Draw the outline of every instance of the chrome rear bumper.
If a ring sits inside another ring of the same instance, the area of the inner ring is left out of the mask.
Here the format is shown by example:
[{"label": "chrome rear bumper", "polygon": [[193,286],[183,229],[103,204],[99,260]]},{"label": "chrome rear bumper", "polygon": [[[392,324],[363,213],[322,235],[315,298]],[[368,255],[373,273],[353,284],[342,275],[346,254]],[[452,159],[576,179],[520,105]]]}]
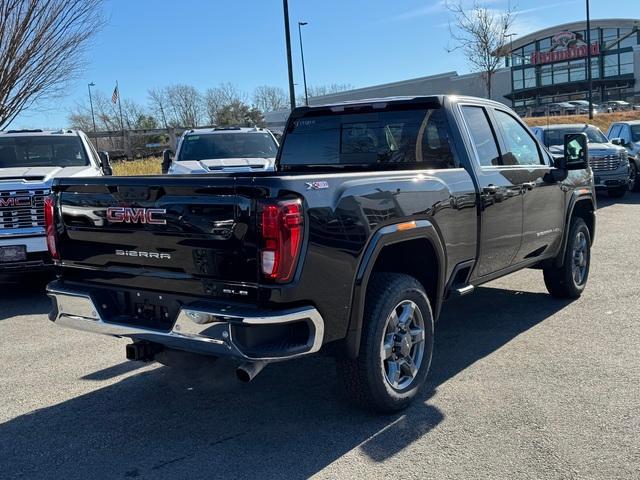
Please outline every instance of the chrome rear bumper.
[{"label": "chrome rear bumper", "polygon": [[[61,326],[99,334],[150,341],[175,349],[218,356],[229,356],[250,361],[275,361],[284,360],[316,352],[321,348],[324,335],[324,322],[319,312],[314,307],[304,307],[282,311],[260,310],[230,306],[207,306],[181,309],[170,331],[163,331],[119,323],[113,323],[102,318],[89,293],[67,288],[58,281],[54,281],[47,286],[47,292],[53,302],[53,308],[49,315],[50,320]],[[289,352],[280,351],[277,355],[257,355],[249,352],[239,339],[234,338],[234,332],[239,327],[248,329],[252,327],[287,326],[295,322],[304,322],[308,328],[308,338]]]}]

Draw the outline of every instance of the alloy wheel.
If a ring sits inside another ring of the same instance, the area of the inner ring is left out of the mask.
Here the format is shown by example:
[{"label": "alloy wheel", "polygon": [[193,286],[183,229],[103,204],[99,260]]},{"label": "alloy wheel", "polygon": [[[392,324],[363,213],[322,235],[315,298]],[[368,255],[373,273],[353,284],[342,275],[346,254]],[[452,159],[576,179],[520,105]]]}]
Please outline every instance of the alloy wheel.
[{"label": "alloy wheel", "polygon": [[396,390],[403,390],[413,383],[420,369],[424,355],[425,335],[425,328],[423,316],[416,303],[410,300],[404,300],[396,306],[386,320],[385,331],[382,341],[381,350],[382,367],[388,384]]},{"label": "alloy wheel", "polygon": [[572,269],[573,279],[576,286],[580,286],[584,283],[586,276],[588,264],[588,254],[589,256],[587,239],[583,231],[579,231],[576,235],[573,246],[573,260]]}]

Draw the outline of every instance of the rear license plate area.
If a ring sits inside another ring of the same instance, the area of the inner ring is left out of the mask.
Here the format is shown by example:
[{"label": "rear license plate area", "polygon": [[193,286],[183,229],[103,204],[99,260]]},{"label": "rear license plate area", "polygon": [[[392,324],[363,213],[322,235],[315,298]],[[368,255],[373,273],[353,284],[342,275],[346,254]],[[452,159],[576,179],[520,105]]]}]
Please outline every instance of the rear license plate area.
[{"label": "rear license plate area", "polygon": [[171,329],[176,319],[182,303],[174,296],[170,295],[130,290],[122,290],[120,291],[101,291],[94,294],[101,315],[106,321],[121,324],[138,326],[156,330],[167,331]]},{"label": "rear license plate area", "polygon": [[0,247],[0,263],[7,263],[18,262],[27,260],[27,253],[25,245],[14,245],[12,246],[6,246]]}]

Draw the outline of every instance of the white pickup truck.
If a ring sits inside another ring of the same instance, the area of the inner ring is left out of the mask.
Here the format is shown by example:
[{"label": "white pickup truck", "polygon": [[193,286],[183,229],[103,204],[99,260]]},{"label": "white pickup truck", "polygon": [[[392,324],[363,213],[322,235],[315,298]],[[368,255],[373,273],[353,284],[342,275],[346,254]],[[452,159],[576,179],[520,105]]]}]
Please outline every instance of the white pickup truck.
[{"label": "white pickup truck", "polygon": [[93,177],[112,174],[107,154],[97,152],[84,132],[69,130],[48,131],[40,130],[10,130],[0,132],[0,274],[45,270],[51,266],[51,259],[47,250],[44,211],[44,199],[50,192],[50,186],[55,177]]},{"label": "white pickup truck", "polygon": [[193,129],[185,132],[178,143],[175,156],[171,160],[172,152],[166,150],[163,156],[163,172],[176,175],[187,174],[212,174],[219,173],[273,171],[278,148],[278,142],[269,130],[258,127],[216,127]]}]

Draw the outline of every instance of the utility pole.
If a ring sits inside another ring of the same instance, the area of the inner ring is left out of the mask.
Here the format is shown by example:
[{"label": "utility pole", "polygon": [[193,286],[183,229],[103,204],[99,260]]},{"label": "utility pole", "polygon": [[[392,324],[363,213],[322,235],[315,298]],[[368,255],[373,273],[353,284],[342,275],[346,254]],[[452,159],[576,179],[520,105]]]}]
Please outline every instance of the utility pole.
[{"label": "utility pole", "polygon": [[96,150],[98,150],[98,142],[96,132],[96,127],[94,111],[92,100],[92,98],[91,87],[95,86],[95,82],[90,82],[88,85],[88,89],[90,104],[91,114],[92,118],[93,130],[95,146]]},{"label": "utility pole", "polygon": [[304,57],[303,46],[301,31],[301,26],[304,26],[308,24],[308,22],[302,22],[298,21],[299,39],[302,64],[303,76],[304,87],[305,99],[305,105],[308,106],[308,93],[307,88],[306,73]]},{"label": "utility pole", "polygon": [[293,75],[293,71],[291,49],[291,45],[289,23],[288,0],[283,0],[284,18],[286,49],[288,69],[289,90],[290,98],[290,106],[292,110],[295,108],[295,92]]},{"label": "utility pole", "polygon": [[592,90],[593,86],[592,81],[591,48],[591,38],[590,19],[590,15],[589,0],[586,0],[586,31],[587,53],[587,67],[588,89],[588,117],[591,121],[593,118],[593,101]]}]

